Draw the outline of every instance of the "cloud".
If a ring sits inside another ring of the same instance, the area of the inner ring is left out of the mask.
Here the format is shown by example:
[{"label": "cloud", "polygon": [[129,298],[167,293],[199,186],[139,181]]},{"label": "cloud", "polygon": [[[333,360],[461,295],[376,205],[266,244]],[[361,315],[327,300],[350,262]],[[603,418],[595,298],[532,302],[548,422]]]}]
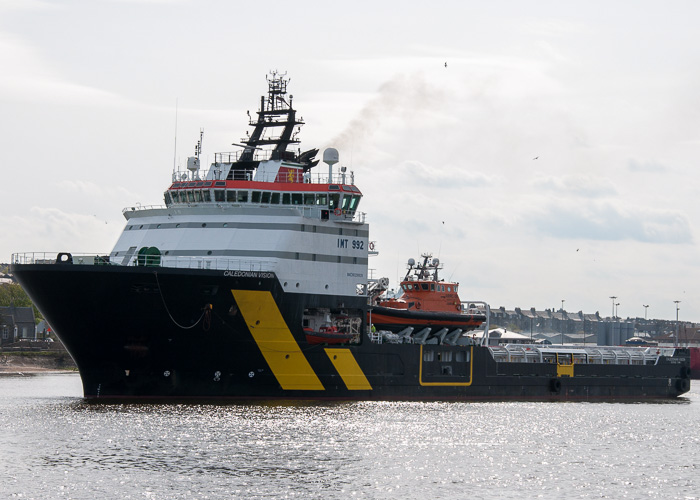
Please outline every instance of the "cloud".
[{"label": "cloud", "polygon": [[666,172],[667,168],[663,165],[657,162],[653,161],[649,161],[641,162],[633,159],[629,159],[627,167],[629,171],[636,172],[659,173]]},{"label": "cloud", "polygon": [[[105,252],[111,249],[111,244],[115,241],[122,227],[116,224],[107,222],[94,216],[67,212],[54,208],[35,207],[30,209],[23,214],[10,217],[5,221],[11,227],[14,241],[19,242],[30,242],[34,248],[14,248],[9,250],[26,252],[41,251],[67,251],[79,253],[96,252]],[[103,248],[94,248],[95,241],[100,241]]]},{"label": "cloud", "polygon": [[546,176],[541,176],[537,177],[530,182],[532,187],[554,192],[569,196],[573,195],[588,198],[597,198],[617,195],[617,190],[612,182],[608,179],[595,177],[584,175],[571,175],[562,177]]},{"label": "cloud", "polygon": [[114,93],[67,81],[53,68],[51,63],[45,60],[37,50],[20,38],[6,33],[0,33],[0,67],[4,68],[0,76],[0,95],[3,100],[52,103],[58,101],[64,104],[90,106],[97,104],[122,107],[133,103]]},{"label": "cloud", "polygon": [[550,204],[537,214],[524,215],[525,225],[529,224],[540,233],[557,239],[582,239],[612,241],[632,240],[645,243],[668,244],[688,244],[693,242],[690,224],[687,217],[682,212],[667,210],[658,210],[637,207],[619,208],[609,203],[585,203],[579,202],[573,203],[561,202]]},{"label": "cloud", "polygon": [[495,184],[504,180],[499,176],[489,176],[481,172],[460,169],[450,166],[445,166],[441,168],[437,168],[433,166],[426,165],[418,161],[405,161],[398,168],[398,176],[402,178],[406,178],[401,174],[405,174],[410,180],[410,184],[415,186],[420,185],[449,189],[469,187],[481,187]]},{"label": "cloud", "polygon": [[93,182],[80,180],[62,180],[57,183],[58,189],[64,192],[84,196],[89,196],[95,199],[102,200],[106,198],[120,200],[132,198],[137,195],[118,185],[99,185]]},{"label": "cloud", "polygon": [[3,0],[0,3],[0,11],[21,10],[44,10],[57,9],[59,7],[51,3],[38,0]]}]

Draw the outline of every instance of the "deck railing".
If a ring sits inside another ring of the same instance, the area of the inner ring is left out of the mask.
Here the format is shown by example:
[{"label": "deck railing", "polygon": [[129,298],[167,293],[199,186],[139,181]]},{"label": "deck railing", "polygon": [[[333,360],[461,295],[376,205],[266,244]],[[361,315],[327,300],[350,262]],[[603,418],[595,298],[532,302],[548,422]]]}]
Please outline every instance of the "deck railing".
[{"label": "deck railing", "polygon": [[273,260],[251,259],[241,259],[221,257],[194,257],[140,256],[136,254],[129,256],[125,263],[123,255],[112,258],[108,255],[102,255],[95,253],[81,254],[62,252],[27,252],[12,254],[12,263],[20,265],[33,264],[61,264],[84,265],[129,266],[176,268],[181,269],[196,269],[253,272],[274,272],[277,266],[277,261]]}]

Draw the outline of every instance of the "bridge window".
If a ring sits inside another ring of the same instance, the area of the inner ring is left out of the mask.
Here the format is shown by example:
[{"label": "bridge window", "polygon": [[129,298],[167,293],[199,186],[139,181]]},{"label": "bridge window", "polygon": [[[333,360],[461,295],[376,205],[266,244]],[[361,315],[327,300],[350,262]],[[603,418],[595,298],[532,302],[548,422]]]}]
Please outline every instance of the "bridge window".
[{"label": "bridge window", "polygon": [[328,195],[325,193],[318,193],[316,199],[316,204],[319,205],[326,206],[328,203]]},{"label": "bridge window", "polygon": [[349,208],[350,211],[353,212],[357,210],[357,207],[361,198],[359,195],[355,195],[353,196],[352,196]]},{"label": "bridge window", "polygon": [[271,204],[279,204],[280,202],[280,193],[276,192],[272,192],[274,193],[271,193]]},{"label": "bridge window", "polygon": [[265,204],[269,204],[270,202],[271,197],[271,193],[269,192],[263,192],[261,196],[261,203]]},{"label": "bridge window", "polygon": [[211,200],[211,194],[210,190],[202,190],[202,198],[204,202],[210,202]]},{"label": "bridge window", "polygon": [[238,191],[237,196],[237,201],[240,203],[247,203],[248,199],[248,191]]},{"label": "bridge window", "polygon": [[257,191],[253,191],[252,194],[251,199],[252,203],[260,203],[261,199],[261,192]]},{"label": "bridge window", "polygon": [[202,200],[201,191],[199,190],[195,190],[194,193],[195,201],[197,202],[201,202]]},{"label": "bridge window", "polygon": [[216,202],[224,202],[225,200],[225,191],[223,190],[214,190],[214,198]]},{"label": "bridge window", "polygon": [[292,193],[291,198],[292,196],[292,205],[301,205],[303,200],[302,197],[302,193]]},{"label": "bridge window", "polygon": [[226,193],[226,201],[231,203],[235,203],[236,201],[236,191],[234,190],[227,190]]},{"label": "bridge window", "polygon": [[314,205],[315,203],[315,194],[313,193],[304,193],[304,205]]},{"label": "bridge window", "polygon": [[340,200],[340,194],[338,193],[331,193],[330,196],[330,208],[333,209],[338,208]]},{"label": "bridge window", "polygon": [[187,194],[187,198],[188,202],[193,203],[194,201],[194,195],[192,191],[191,190],[187,190],[186,192]]}]

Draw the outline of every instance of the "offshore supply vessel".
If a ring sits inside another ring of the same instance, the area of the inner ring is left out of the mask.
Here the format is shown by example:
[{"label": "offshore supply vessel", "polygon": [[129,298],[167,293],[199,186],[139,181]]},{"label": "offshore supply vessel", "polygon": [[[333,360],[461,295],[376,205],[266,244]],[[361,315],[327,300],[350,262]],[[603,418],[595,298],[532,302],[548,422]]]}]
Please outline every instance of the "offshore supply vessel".
[{"label": "offshore supply vessel", "polygon": [[[247,398],[360,399],[364,400],[489,399],[564,400],[606,398],[674,398],[689,390],[688,350],[669,348],[585,347],[518,345],[489,345],[487,333],[478,341],[468,330],[479,322],[457,326],[406,326],[397,331],[377,330],[371,326],[373,281],[368,278],[369,228],[365,214],[358,210],[363,194],[354,181],[354,173],[338,167],[338,152],[328,148],[322,156],[329,169],[316,169],[318,149],[300,151],[297,135],[304,121],[297,116],[284,74],[272,73],[250,132],[235,153],[217,153],[208,171],[200,168],[201,138],[184,172],[175,172],[164,196],[164,206],[128,206],[123,212],[127,222],[111,253],[99,255],[18,253],[12,256],[12,272],[66,346],[79,368],[86,399],[169,398],[173,400]],[[488,333],[489,304],[469,300],[464,307],[477,309]]]}]

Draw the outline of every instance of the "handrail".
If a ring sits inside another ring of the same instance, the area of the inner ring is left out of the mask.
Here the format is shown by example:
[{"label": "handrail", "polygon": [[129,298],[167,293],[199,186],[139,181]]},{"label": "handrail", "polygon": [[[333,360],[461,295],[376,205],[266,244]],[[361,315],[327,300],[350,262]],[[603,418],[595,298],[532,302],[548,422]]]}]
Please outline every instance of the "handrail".
[{"label": "handrail", "polygon": [[[199,257],[173,257],[159,256],[160,261],[159,265],[145,267],[164,268],[193,269],[251,272],[275,272],[278,262],[274,260],[244,259],[205,256]],[[127,267],[140,267],[137,253],[130,257],[127,263],[123,264],[121,256],[112,261],[109,255],[93,253],[39,252],[13,253],[11,263],[20,265],[37,264],[52,265],[50,264],[95,265],[122,266]]]}]

